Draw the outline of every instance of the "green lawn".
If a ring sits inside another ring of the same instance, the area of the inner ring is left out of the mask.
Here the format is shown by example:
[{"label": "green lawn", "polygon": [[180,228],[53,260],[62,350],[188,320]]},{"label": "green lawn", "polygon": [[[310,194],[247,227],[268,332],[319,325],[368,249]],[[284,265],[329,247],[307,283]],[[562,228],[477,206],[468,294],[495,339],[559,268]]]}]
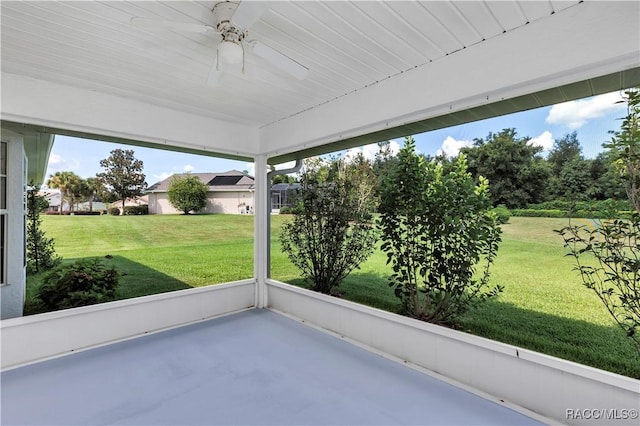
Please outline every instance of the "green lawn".
[{"label": "green lawn", "polygon": [[[492,281],[506,287],[499,298],[466,315],[461,323],[464,331],[640,379],[640,361],[632,343],[614,323],[596,297],[582,285],[570,259],[566,257],[561,238],[552,231],[566,225],[566,219],[530,218],[514,217],[503,229],[503,240],[492,274]],[[57,252],[68,261],[76,258],[114,256],[108,261],[127,274],[121,279],[120,298],[126,298],[253,277],[253,217],[238,215],[212,215],[192,216],[156,215],[150,216],[43,216],[43,226],[49,236],[55,238]],[[399,306],[385,280],[388,270],[385,255],[378,251],[343,283],[340,288],[343,298],[395,312]],[[277,237],[280,227],[286,216],[273,216],[272,263],[272,278],[304,286],[296,270],[280,251]],[[40,276],[28,277],[28,299],[34,296]]]}]

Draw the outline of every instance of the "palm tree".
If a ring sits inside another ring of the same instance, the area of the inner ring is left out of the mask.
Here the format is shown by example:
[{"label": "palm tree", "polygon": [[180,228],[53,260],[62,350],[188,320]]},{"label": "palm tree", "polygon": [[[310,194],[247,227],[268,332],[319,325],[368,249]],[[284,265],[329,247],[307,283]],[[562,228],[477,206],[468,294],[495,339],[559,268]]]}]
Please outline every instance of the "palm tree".
[{"label": "palm tree", "polygon": [[60,190],[61,198],[59,213],[62,214],[63,206],[66,197],[71,211],[73,211],[74,194],[82,179],[74,173],[69,171],[63,171],[61,172],[56,172],[53,176],[52,174],[46,184],[51,188],[55,188]]},{"label": "palm tree", "polygon": [[83,188],[84,190],[84,194],[89,203],[89,211],[92,212],[94,198],[99,192],[102,187],[101,181],[96,177],[88,177],[84,182]]}]

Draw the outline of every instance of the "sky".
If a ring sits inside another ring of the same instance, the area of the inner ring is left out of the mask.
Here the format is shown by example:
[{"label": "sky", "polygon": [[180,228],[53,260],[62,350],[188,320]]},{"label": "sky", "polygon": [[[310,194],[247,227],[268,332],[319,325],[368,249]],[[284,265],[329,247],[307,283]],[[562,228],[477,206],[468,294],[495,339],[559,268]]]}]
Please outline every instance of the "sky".
[{"label": "sky", "polygon": [[[625,104],[615,103],[621,99],[620,91],[611,93],[541,108],[414,135],[418,152],[433,156],[443,154],[452,157],[456,155],[461,147],[471,145],[474,138],[484,138],[491,132],[496,133],[506,128],[515,128],[520,137],[531,137],[531,143],[543,146],[543,156],[547,155],[555,140],[576,130],[585,157],[594,158],[602,149],[601,144],[611,139],[608,130],[618,130],[626,110]],[[114,148],[133,149],[135,158],[143,161],[147,184],[151,185],[177,173],[223,172],[235,169],[253,174],[254,168],[252,163],[110,143],[57,135],[49,159],[45,181],[57,171],[71,171],[84,178],[92,177],[103,170],[98,163],[107,157]],[[360,151],[367,157],[372,159],[377,151],[377,144],[354,148],[340,154],[349,157]],[[402,138],[391,141],[392,149],[397,151],[402,144]],[[293,163],[281,165],[277,168],[290,167]]]}]

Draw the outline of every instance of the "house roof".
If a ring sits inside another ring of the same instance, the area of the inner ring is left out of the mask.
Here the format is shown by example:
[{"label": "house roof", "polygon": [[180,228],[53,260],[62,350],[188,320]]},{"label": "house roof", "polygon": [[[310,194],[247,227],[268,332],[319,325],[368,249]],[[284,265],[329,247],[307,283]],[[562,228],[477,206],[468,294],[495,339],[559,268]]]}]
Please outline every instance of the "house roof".
[{"label": "house roof", "polygon": [[174,174],[163,180],[152,185],[147,188],[147,192],[154,193],[163,192],[167,192],[171,182],[175,178],[190,177],[197,177],[203,183],[209,187],[209,191],[248,191],[253,190],[254,184],[254,178],[245,173],[235,170],[231,170],[223,173],[190,173]]}]

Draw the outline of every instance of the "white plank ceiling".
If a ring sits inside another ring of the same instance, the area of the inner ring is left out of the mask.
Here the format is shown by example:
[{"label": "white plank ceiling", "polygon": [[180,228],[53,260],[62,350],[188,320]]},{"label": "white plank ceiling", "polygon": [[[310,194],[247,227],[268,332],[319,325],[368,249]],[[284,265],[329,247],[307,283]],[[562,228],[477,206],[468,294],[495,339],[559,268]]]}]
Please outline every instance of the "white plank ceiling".
[{"label": "white plank ceiling", "polygon": [[213,63],[220,35],[187,33],[176,30],[141,28],[131,24],[131,18],[138,17],[214,25],[211,9],[219,1],[1,1],[1,65],[4,72],[120,96],[204,116],[260,127],[328,102],[403,72],[426,64],[550,16],[564,9],[575,7],[578,1],[467,1],[314,2],[271,2],[269,8],[249,30],[248,40],[256,40],[278,50],[310,70],[307,78],[301,81],[280,72],[262,59],[248,55],[245,76],[226,74],[218,86],[207,85],[207,77]]}]

